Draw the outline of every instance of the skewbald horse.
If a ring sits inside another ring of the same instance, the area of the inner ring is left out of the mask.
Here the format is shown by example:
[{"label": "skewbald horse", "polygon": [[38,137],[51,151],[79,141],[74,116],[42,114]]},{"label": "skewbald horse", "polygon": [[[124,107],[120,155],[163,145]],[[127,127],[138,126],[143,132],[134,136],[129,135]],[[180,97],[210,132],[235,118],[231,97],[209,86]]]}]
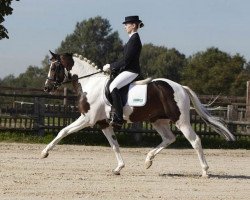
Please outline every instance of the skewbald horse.
[{"label": "skewbald horse", "polygon": [[[145,161],[146,169],[152,165],[154,157],[163,149],[175,141],[175,136],[170,129],[170,121],[174,123],[176,127],[180,130],[190,143],[197,153],[202,170],[202,176],[207,177],[209,168],[204,155],[200,139],[190,125],[190,99],[196,111],[207,124],[211,127],[219,134],[229,141],[235,141],[234,135],[215,117],[211,116],[199,100],[196,94],[189,88],[167,79],[160,78],[148,81],[147,96],[147,101],[144,107],[131,107],[127,105],[124,106],[124,120],[129,123],[133,122],[146,121],[151,122],[154,128],[160,135],[162,139],[161,143],[147,154]],[[68,135],[78,131],[86,127],[91,127],[98,123],[114,151],[118,163],[117,167],[113,170],[114,174],[119,175],[121,170],[125,165],[120,152],[118,143],[113,128],[106,121],[109,117],[111,107],[105,96],[105,86],[110,77],[96,68],[95,64],[80,55],[64,54],[60,55],[52,53],[50,69],[48,73],[48,77],[45,83],[45,91],[49,93],[53,94],[64,81],[69,79],[73,80],[73,85],[77,86],[76,89],[80,98],[79,103],[79,107],[81,114],[79,118],[74,122],[61,130],[52,142],[50,142],[42,152],[40,157],[44,158],[48,156],[51,149],[63,138]],[[145,81],[139,81],[135,84],[145,84]],[[73,78],[76,74],[79,78]]]}]

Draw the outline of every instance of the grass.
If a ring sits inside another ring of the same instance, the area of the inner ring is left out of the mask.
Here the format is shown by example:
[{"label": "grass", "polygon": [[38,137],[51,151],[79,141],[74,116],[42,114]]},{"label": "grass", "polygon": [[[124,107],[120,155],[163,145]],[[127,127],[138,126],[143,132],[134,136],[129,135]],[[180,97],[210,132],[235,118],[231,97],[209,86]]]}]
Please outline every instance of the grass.
[{"label": "grass", "polygon": [[0,132],[0,142],[9,142],[26,143],[49,143],[54,137],[54,136],[50,134],[46,135],[43,137],[35,135],[31,133],[17,132]]},{"label": "grass", "polygon": [[[45,134],[45,136],[38,136],[33,133],[17,132],[0,132],[0,142],[6,142],[29,143],[40,143],[47,144],[54,139],[55,135],[51,134]],[[229,142],[219,137],[213,138],[209,137],[202,137],[201,139],[203,148],[218,149],[224,148],[227,149],[250,149],[250,137],[244,137],[238,138],[236,142]],[[76,144],[100,146],[109,146],[108,142],[104,135],[99,133],[84,133],[80,132],[68,136],[61,141],[60,144]],[[136,138],[134,134],[117,134],[117,138],[120,145],[124,147],[154,147],[158,145],[161,141],[161,139],[158,135],[154,136],[143,134],[140,139]],[[168,148],[192,148],[189,142],[185,138],[181,136],[177,136],[176,142],[170,145]]]}]

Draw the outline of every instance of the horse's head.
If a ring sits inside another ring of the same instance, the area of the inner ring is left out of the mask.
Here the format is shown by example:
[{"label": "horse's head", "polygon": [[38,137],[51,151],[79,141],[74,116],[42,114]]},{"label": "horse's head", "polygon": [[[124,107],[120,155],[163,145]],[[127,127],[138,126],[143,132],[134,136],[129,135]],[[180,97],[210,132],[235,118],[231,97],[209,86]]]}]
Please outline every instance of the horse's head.
[{"label": "horse's head", "polygon": [[50,51],[50,52],[52,56],[50,59],[51,63],[50,65],[47,79],[45,83],[44,90],[45,92],[54,93],[59,87],[65,79],[69,79],[70,78],[70,74],[69,72],[74,64],[74,62],[71,54],[65,53],[67,54],[61,54],[63,55],[56,54]]}]

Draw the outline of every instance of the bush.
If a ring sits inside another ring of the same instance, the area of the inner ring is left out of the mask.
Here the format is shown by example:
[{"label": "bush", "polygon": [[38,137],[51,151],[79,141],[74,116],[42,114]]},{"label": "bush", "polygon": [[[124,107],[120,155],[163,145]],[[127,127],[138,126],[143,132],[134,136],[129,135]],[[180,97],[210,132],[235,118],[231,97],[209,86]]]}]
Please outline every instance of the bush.
[{"label": "bush", "polygon": [[[159,135],[151,134],[139,134],[125,133],[120,133],[116,135],[118,141],[121,146],[126,147],[154,147],[161,143],[161,139]],[[250,149],[250,137],[239,137],[236,142],[229,142],[222,138],[218,136],[219,137],[201,137],[201,140],[203,148],[218,149]],[[106,146],[110,146],[107,140],[103,134],[99,132],[87,133],[80,132],[73,134],[66,137],[59,143],[61,144],[72,144],[83,145]],[[9,142],[32,143],[42,143],[47,144],[53,140],[56,135],[48,134],[44,136],[38,136],[33,133],[17,132],[0,132],[0,142]],[[167,148],[192,148],[189,142],[181,135],[177,135],[176,141],[172,144]]]}]

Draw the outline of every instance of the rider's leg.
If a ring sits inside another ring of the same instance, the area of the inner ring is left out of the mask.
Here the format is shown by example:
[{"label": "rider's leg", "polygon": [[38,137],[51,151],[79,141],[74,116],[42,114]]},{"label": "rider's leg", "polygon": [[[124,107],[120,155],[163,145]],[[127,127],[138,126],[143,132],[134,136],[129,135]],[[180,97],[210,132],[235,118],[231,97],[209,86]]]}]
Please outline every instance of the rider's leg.
[{"label": "rider's leg", "polygon": [[112,126],[122,126],[123,122],[123,108],[121,96],[119,90],[116,88],[115,87],[111,93],[112,101],[112,105],[113,107],[110,114],[110,119],[111,117],[109,124]]},{"label": "rider's leg", "polygon": [[139,74],[127,71],[124,71],[118,75],[112,82],[109,87],[110,91],[111,92],[112,92],[114,88],[120,89],[126,85],[127,85],[133,81],[138,75]]},{"label": "rider's leg", "polygon": [[138,74],[126,71],[125,71],[121,73],[112,81],[112,82],[110,85],[110,90],[113,103],[113,107],[110,118],[110,125],[115,126],[122,126],[123,122],[123,108],[121,96],[119,90],[120,89],[126,85],[132,82],[138,75]]}]

